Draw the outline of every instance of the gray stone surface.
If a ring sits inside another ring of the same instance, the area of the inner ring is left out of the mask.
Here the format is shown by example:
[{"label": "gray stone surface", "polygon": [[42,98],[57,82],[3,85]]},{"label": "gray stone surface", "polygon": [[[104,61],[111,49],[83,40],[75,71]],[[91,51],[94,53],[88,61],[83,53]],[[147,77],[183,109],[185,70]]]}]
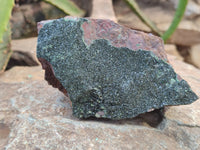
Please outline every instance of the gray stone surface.
[{"label": "gray stone surface", "polygon": [[[55,76],[67,91],[72,102],[73,110],[74,115],[79,118],[98,117],[116,119],[131,118],[154,109],[158,109],[168,105],[178,105],[191,103],[197,99],[196,95],[190,88],[186,81],[178,77],[171,66],[163,59],[159,58],[150,49],[149,51],[140,49],[135,50],[124,47],[116,47],[112,45],[110,41],[103,39],[96,39],[89,45],[86,44],[83,35],[86,31],[82,28],[82,24],[91,21],[86,19],[68,18],[47,22],[40,31],[38,36],[37,57],[47,60],[51,65]],[[120,34],[117,38],[124,38]],[[101,33],[101,28],[96,31]]]}]

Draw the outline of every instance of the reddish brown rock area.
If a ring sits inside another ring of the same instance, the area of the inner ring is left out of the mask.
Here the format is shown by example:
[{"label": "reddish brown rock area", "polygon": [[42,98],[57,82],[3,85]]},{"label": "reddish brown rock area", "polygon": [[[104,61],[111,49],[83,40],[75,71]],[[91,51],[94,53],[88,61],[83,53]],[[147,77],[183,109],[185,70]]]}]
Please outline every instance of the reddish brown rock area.
[{"label": "reddish brown rock area", "polygon": [[139,31],[128,28],[120,25],[110,20],[96,19],[89,19],[89,21],[82,24],[84,40],[87,45],[89,46],[94,40],[101,39],[105,39],[109,41],[113,46],[118,47],[126,47],[130,49],[135,50],[141,49],[144,50],[151,51],[158,57],[166,61],[167,61],[167,57],[164,48],[162,39],[156,36]]}]

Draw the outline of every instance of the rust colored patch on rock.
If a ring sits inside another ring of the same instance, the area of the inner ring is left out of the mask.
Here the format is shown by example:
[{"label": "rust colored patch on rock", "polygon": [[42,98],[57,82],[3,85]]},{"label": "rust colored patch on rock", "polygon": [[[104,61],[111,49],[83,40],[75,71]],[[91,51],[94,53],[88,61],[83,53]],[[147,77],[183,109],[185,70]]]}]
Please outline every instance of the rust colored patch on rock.
[{"label": "rust colored patch on rock", "polygon": [[91,45],[94,40],[103,39],[108,40],[112,46],[119,47],[126,47],[133,50],[143,49],[144,50],[151,51],[158,57],[168,62],[166,54],[164,50],[163,43],[162,39],[158,37],[151,34],[146,33],[130,29],[115,23],[115,22],[109,20],[95,19],[90,19],[90,21],[86,22],[85,21],[82,25],[84,40],[87,45]]}]

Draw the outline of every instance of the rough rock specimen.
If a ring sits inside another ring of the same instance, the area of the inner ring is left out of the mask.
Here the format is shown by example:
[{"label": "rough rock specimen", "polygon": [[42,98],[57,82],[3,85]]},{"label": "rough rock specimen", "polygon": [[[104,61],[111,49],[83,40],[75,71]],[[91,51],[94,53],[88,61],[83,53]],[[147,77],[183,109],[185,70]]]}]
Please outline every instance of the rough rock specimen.
[{"label": "rough rock specimen", "polygon": [[73,110],[73,114],[80,118],[87,118],[91,116],[115,119],[131,118],[145,112],[155,109],[161,108],[166,105],[178,105],[191,103],[197,99],[196,95],[190,88],[186,81],[180,78],[169,64],[163,47],[163,43],[161,39],[152,35],[126,28],[115,23],[109,20],[103,20],[84,18],[79,18],[67,17],[61,19],[44,22],[39,23],[40,32],[39,30],[37,52],[37,56],[43,67],[46,70],[45,77],[51,85],[60,89],[63,93],[68,94],[72,102]]}]

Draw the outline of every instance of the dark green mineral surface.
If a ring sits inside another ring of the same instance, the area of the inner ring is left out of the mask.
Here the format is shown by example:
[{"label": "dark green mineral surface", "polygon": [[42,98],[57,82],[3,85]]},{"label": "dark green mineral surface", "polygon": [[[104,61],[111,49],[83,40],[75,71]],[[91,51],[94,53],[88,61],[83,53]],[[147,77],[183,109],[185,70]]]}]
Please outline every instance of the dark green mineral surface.
[{"label": "dark green mineral surface", "polygon": [[153,109],[157,109],[167,105],[179,105],[191,103],[197,99],[196,95],[190,88],[186,81],[178,78],[172,67],[164,60],[156,56],[153,52],[140,49],[140,50],[135,51],[125,47],[118,47],[112,46],[108,40],[102,39],[94,40],[89,46],[84,42],[82,24],[89,20],[80,18],[81,19],[61,19],[52,21],[45,24],[41,29],[38,36],[37,57],[44,59],[50,64],[55,76],[66,90],[72,102],[73,110],[74,115],[79,118],[87,118],[92,116],[106,118],[116,119],[131,118],[139,114],[147,112]]}]

